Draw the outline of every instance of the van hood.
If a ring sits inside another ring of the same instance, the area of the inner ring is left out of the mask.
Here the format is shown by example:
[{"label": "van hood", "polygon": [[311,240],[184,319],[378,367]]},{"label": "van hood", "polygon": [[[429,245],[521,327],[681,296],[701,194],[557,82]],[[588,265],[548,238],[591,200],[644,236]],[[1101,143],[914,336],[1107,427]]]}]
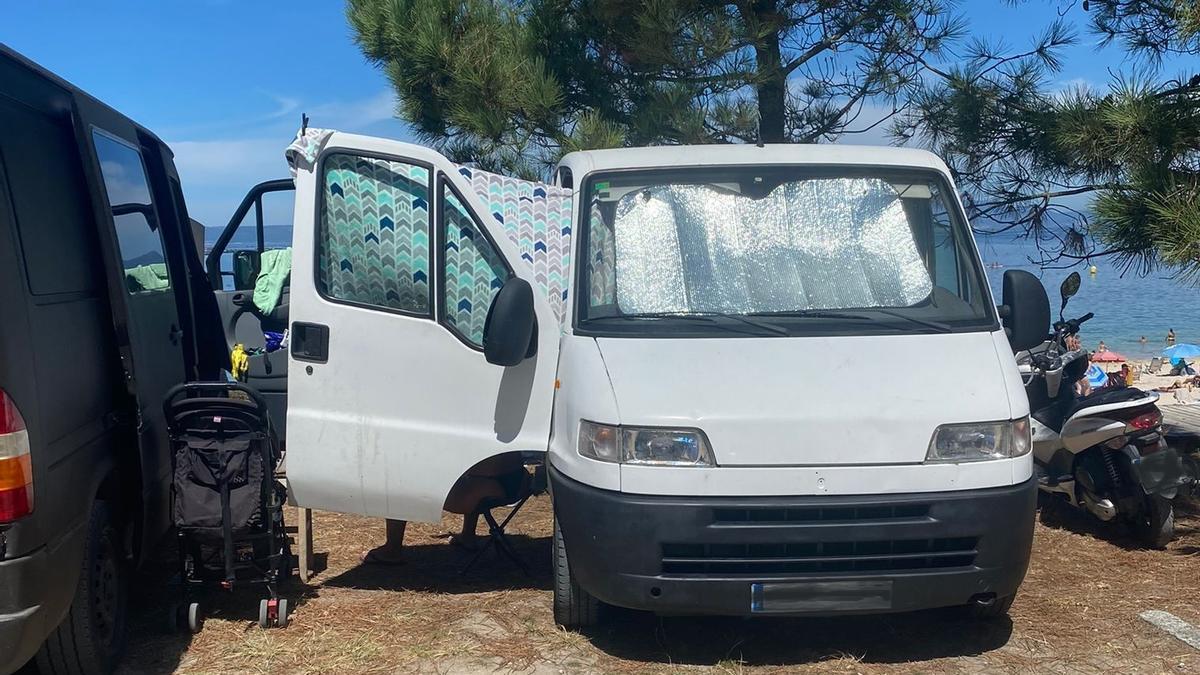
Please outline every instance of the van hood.
[{"label": "van hood", "polygon": [[1011,418],[1006,368],[1015,371],[1003,333],[980,333],[782,338],[693,339],[597,338],[613,389],[621,424],[700,428],[707,435],[719,466],[792,466],[921,463],[937,426],[948,423],[994,421]]}]

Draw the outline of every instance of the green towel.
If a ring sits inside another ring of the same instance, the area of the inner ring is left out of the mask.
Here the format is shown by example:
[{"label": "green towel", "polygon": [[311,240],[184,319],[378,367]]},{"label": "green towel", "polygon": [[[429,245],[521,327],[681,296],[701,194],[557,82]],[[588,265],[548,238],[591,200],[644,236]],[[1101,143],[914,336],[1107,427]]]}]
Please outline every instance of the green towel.
[{"label": "green towel", "polygon": [[160,290],[168,288],[170,284],[167,269],[165,263],[153,263],[149,264],[136,266],[125,270],[128,289],[133,292]]},{"label": "green towel", "polygon": [[255,282],[253,297],[254,305],[264,314],[270,314],[279,305],[283,290],[289,283],[292,263],[292,252],[290,248],[276,249],[263,251],[261,255],[260,270]]}]

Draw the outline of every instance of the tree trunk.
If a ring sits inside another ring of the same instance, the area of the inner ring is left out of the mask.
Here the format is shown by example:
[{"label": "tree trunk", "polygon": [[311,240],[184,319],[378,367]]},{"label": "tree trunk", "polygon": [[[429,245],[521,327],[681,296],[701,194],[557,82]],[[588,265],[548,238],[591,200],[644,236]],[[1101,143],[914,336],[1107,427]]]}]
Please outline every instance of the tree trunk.
[{"label": "tree trunk", "polygon": [[756,90],[760,124],[760,140],[765,143],[786,143],[785,122],[785,105],[787,93],[787,82],[783,67],[780,44],[780,23],[775,0],[757,0],[752,6],[753,19],[746,22],[752,25],[765,26],[771,28],[755,43],[756,70],[759,78]]}]

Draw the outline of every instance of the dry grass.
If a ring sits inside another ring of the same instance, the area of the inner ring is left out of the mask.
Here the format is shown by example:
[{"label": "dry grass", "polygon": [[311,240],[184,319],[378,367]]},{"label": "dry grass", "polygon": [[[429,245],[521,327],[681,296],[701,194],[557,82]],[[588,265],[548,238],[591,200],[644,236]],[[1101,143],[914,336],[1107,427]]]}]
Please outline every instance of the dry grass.
[{"label": "dry grass", "polygon": [[885,617],[822,619],[661,618],[634,612],[614,612],[606,628],[581,636],[554,627],[550,607],[549,502],[544,498],[532,501],[510,527],[518,551],[533,567],[527,578],[508,563],[489,558],[466,578],[457,575],[466,555],[449,546],[442,535],[458,523],[449,517],[440,526],[411,524],[407,540],[409,564],[395,569],[359,566],[358,555],[383,539],[381,521],[337,514],[315,513],[316,550],[327,553],[326,568],[307,586],[294,582],[287,593],[300,603],[287,630],[260,631],[256,626],[257,600],[253,595],[214,596],[205,629],[194,638],[166,633],[162,608],[174,596],[162,587],[169,570],[144,581],[125,672],[178,672],[182,673],[587,672],[656,673],[708,670],[718,673],[777,672],[891,673],[1096,672],[1133,673],[1200,672],[1200,653],[1142,623],[1136,615],[1145,609],[1163,609],[1200,625],[1200,518],[1193,509],[1181,517],[1181,537],[1166,551],[1146,551],[1093,525],[1086,517],[1052,508],[1041,515],[1029,574],[1008,622],[987,626],[962,621],[954,612],[941,611]]}]

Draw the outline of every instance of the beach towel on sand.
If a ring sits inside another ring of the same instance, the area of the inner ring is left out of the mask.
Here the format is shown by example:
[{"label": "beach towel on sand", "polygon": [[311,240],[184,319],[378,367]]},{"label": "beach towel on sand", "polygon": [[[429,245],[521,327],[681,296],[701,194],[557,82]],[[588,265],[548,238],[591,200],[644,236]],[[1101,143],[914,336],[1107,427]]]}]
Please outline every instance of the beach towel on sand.
[{"label": "beach towel on sand", "polygon": [[289,284],[292,261],[291,248],[266,250],[262,252],[260,270],[255,282],[253,297],[254,305],[264,314],[270,314],[278,305],[282,295],[283,288]]}]

